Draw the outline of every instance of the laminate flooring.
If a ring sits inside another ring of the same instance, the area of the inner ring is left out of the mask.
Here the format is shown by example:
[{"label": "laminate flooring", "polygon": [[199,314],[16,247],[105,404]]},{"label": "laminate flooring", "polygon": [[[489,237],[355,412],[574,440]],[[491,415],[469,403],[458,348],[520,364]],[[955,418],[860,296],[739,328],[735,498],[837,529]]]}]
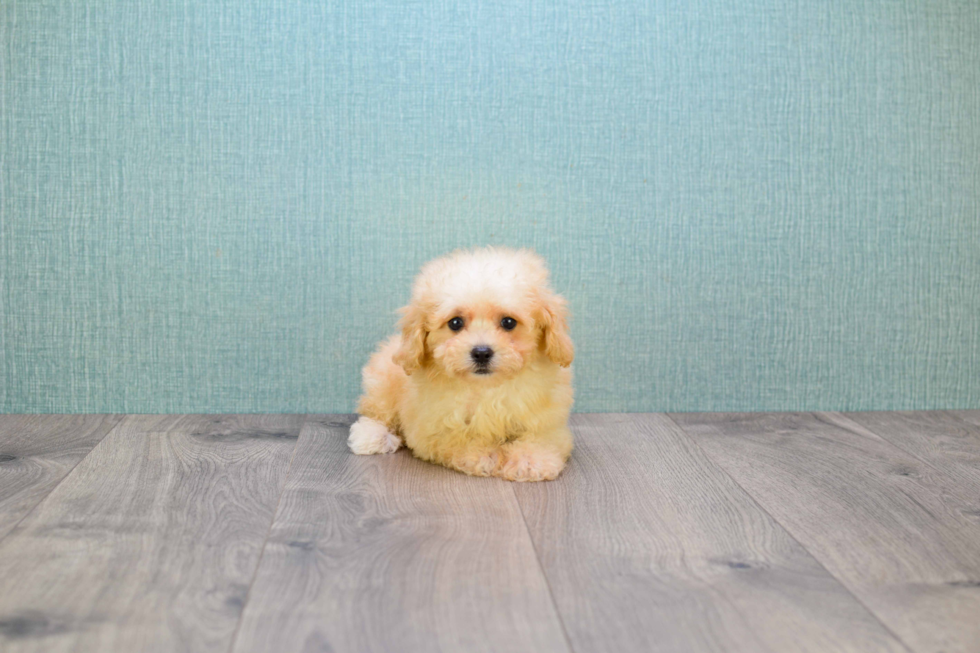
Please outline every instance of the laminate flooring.
[{"label": "laminate flooring", "polygon": [[571,417],[576,447],[568,467],[555,482],[522,484],[468,476],[417,460],[404,450],[391,455],[353,456],[345,448],[351,415],[0,415],[0,647],[1,651],[417,652],[837,651],[980,652],[980,410],[931,412],[695,414],[578,414]]}]

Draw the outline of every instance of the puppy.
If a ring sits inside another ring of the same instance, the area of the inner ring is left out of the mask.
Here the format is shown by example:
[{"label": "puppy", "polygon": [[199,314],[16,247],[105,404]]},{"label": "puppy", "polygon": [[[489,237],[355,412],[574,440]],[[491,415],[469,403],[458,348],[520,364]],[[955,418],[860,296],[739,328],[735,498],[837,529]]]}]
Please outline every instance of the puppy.
[{"label": "puppy", "polygon": [[575,352],[566,327],[566,301],[550,289],[544,260],[529,250],[486,248],[454,253],[426,264],[415,280],[410,303],[402,309],[401,334],[384,342],[363,369],[363,394],[358,405],[359,420],[350,428],[348,444],[354,454],[392,453],[404,443],[417,457],[477,476],[495,476],[514,481],[552,480],[560,474],[573,448],[567,422],[573,399],[570,368]]}]

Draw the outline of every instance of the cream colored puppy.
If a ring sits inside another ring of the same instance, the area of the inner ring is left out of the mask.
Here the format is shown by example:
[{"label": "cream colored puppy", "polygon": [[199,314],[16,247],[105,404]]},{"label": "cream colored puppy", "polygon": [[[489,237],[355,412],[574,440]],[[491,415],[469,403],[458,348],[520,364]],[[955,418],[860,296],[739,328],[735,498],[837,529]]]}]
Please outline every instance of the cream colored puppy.
[{"label": "cream colored puppy", "polygon": [[548,272],[542,259],[531,251],[494,248],[457,252],[425,264],[415,281],[410,303],[402,309],[401,334],[384,342],[363,369],[363,393],[358,406],[359,419],[350,429],[348,444],[354,454],[393,453],[404,443],[417,457],[478,476],[492,475],[515,481],[553,480],[561,472],[572,449],[572,438],[566,423],[573,400],[570,368],[575,351],[566,329],[566,302],[548,287]]}]

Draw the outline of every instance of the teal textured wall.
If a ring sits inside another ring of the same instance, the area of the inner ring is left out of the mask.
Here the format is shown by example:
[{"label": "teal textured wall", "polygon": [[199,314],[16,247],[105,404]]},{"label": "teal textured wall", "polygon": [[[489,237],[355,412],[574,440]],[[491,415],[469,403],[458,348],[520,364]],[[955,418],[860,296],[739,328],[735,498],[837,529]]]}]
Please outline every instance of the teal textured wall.
[{"label": "teal textured wall", "polygon": [[980,408],[980,4],[975,0],[697,0],[536,2],[199,0],[5,0],[0,9],[0,411],[352,411],[361,367],[376,341],[389,333],[419,264],[456,247],[490,243],[535,247],[551,261],[555,283],[573,307],[579,411]]}]

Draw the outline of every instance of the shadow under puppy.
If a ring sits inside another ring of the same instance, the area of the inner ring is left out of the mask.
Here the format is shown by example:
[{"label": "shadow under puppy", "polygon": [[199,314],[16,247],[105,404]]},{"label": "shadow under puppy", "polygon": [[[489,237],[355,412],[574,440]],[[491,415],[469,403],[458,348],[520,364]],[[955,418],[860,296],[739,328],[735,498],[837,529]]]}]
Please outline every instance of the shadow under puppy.
[{"label": "shadow under puppy", "polygon": [[515,481],[553,480],[562,470],[572,450],[572,436],[566,424],[573,401],[570,366],[575,352],[566,326],[566,301],[548,287],[548,271],[542,258],[528,250],[485,248],[457,252],[425,264],[414,283],[411,300],[402,310],[401,334],[384,342],[363,369],[363,394],[358,405],[359,420],[351,426],[348,444],[354,454],[393,453],[404,443],[416,456],[475,476],[496,476]]}]

